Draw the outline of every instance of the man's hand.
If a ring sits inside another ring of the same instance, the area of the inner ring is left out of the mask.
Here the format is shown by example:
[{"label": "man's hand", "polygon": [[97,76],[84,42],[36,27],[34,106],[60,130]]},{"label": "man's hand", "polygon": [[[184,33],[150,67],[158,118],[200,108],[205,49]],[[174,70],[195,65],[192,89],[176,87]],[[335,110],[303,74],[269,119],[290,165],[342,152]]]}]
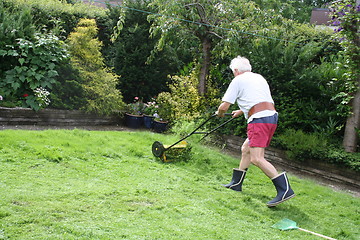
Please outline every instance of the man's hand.
[{"label": "man's hand", "polygon": [[235,110],[237,111],[232,111],[232,117],[235,118],[240,116],[244,113],[243,112],[242,110]]},{"label": "man's hand", "polygon": [[221,111],[216,111],[215,114],[219,117],[224,117],[225,116],[225,112]]}]

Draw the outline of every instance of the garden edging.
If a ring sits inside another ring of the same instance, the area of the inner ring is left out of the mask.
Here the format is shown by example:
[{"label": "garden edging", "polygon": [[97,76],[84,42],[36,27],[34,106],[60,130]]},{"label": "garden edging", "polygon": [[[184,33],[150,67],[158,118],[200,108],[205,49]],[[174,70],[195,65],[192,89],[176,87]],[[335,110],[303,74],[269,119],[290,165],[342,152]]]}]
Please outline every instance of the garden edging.
[{"label": "garden edging", "polygon": [[118,116],[115,115],[111,116],[102,116],[97,114],[76,110],[68,110],[46,109],[40,110],[36,112],[28,108],[10,108],[0,107],[0,125],[28,125],[51,126],[87,126],[110,125],[114,125],[122,123],[122,119]]}]

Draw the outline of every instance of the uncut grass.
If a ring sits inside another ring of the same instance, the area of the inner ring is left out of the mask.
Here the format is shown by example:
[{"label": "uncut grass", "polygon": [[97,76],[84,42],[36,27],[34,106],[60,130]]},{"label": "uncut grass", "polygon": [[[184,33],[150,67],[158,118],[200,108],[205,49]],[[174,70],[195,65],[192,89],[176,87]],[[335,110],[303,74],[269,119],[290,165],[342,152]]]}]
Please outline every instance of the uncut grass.
[{"label": "uncut grass", "polygon": [[297,196],[275,208],[269,208],[264,204],[275,196],[275,191],[270,181],[255,167],[250,168],[241,193],[222,188],[221,183],[227,183],[231,177],[232,168],[237,166],[238,160],[209,147],[201,146],[190,138],[192,148],[191,155],[181,161],[165,164],[152,156],[151,145],[156,139],[168,145],[178,140],[176,136],[146,132],[108,132],[77,130],[53,130],[39,131],[5,130],[0,132],[0,239],[251,239],[318,239],[318,237],[297,230],[282,231],[270,227],[275,223],[285,217],[296,221],[300,227],[339,239],[359,239],[360,209],[360,199],[343,192],[337,192],[308,180],[303,180],[290,175],[289,178]]}]

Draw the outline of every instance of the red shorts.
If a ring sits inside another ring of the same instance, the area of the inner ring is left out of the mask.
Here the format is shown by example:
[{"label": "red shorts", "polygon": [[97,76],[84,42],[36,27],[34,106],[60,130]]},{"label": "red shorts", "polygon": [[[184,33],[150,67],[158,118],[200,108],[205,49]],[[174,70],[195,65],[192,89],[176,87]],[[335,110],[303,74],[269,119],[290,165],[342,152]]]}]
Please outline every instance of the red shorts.
[{"label": "red shorts", "polygon": [[277,127],[278,118],[278,114],[277,113],[272,116],[260,118],[254,118],[247,126],[247,134],[249,141],[249,146],[252,147],[260,147],[264,148],[269,146],[274,133]]}]

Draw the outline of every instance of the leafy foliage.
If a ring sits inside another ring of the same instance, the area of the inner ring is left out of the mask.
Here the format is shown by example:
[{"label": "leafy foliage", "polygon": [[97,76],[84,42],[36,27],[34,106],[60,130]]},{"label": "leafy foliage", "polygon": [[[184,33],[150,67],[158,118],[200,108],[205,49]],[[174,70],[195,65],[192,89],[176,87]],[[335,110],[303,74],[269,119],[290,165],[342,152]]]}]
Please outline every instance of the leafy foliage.
[{"label": "leafy foliage", "polygon": [[333,144],[325,134],[319,133],[306,133],[301,130],[288,129],[280,135],[275,137],[274,141],[274,145],[281,148],[286,150],[287,155],[291,160],[300,161],[304,162],[314,160],[334,163],[341,166],[345,166],[356,171],[360,171],[360,154],[356,153],[347,153],[343,150],[336,147],[335,148],[336,144]]},{"label": "leafy foliage", "polygon": [[[35,31],[35,27],[32,21],[31,11],[30,7],[26,6],[20,11],[15,11],[14,9],[10,9],[4,6],[4,2],[1,2],[0,5],[0,49],[3,49],[7,44],[12,44],[19,38],[30,40],[33,40],[34,35]],[[4,67],[2,64],[0,67]]]},{"label": "leafy foliage", "polygon": [[213,53],[214,49],[219,47],[223,42],[233,39],[233,28],[240,26],[249,26],[249,22],[256,20],[260,11],[255,6],[253,2],[245,1],[223,1],[220,3],[217,1],[206,1],[202,0],[195,3],[188,3],[188,1],[171,1],[157,0],[151,2],[150,6],[157,8],[159,14],[153,15],[149,15],[149,19],[152,20],[151,35],[159,38],[154,49],[154,53],[162,50],[165,46],[170,45],[175,46],[179,49],[185,49],[192,54],[194,59],[200,67],[198,88],[199,94],[204,95],[207,93],[207,88]]},{"label": "leafy foliage", "polygon": [[158,114],[159,112],[160,117],[164,118],[168,120],[176,120],[185,119],[190,120],[198,118],[202,116],[206,111],[212,107],[216,106],[220,102],[215,97],[217,93],[216,89],[210,88],[206,97],[199,95],[197,89],[198,80],[197,69],[192,69],[189,75],[172,76],[171,78],[172,82],[169,86],[170,92],[163,92],[158,95],[157,101],[159,105]]},{"label": "leafy foliage", "polygon": [[[173,73],[179,69],[182,64],[180,53],[166,46],[163,52],[156,54],[152,61],[148,61],[157,39],[151,37],[149,32],[150,24],[147,20],[147,15],[144,11],[150,11],[153,9],[146,6],[149,1],[138,0],[136,1],[124,1],[126,9],[118,7],[109,7],[109,20],[112,20],[108,28],[110,29],[117,28],[116,37],[111,45],[105,46],[105,50],[108,56],[108,65],[112,66],[114,70],[118,75],[122,76],[117,87],[122,90],[124,101],[131,102],[136,97],[140,97],[144,102],[148,101],[162,91],[168,90],[167,86],[168,80],[167,75]],[[135,11],[132,9],[140,9],[143,11]]]},{"label": "leafy foliage", "polygon": [[[80,91],[78,84],[77,74],[75,70],[70,71],[71,67],[68,63],[62,64],[60,56],[66,54],[66,46],[57,38],[67,36],[71,30],[75,27],[80,17],[85,16],[101,18],[106,15],[104,9],[86,5],[82,3],[70,4],[55,0],[45,1],[32,0],[28,1],[18,0],[5,0],[0,3],[0,27],[1,34],[0,49],[0,60],[6,64],[0,64],[0,78],[7,76],[6,82],[2,82],[3,87],[0,90],[0,94],[4,95],[4,100],[2,104],[10,106],[29,106],[36,110],[46,105],[39,106],[39,99],[34,92],[38,85],[49,89],[53,87],[54,93],[49,96],[52,101],[51,106],[56,108],[77,109],[84,104],[84,99]],[[45,30],[52,30],[52,34],[43,34]],[[9,89],[17,89],[17,92],[9,94]],[[58,72],[67,74],[59,76]],[[29,56],[21,56],[21,54],[29,54]],[[32,86],[27,86],[30,80]],[[71,75],[75,78],[68,79]],[[19,56],[12,56],[17,53]]]},{"label": "leafy foliage", "polygon": [[355,6],[357,5],[353,2],[355,1],[348,0],[344,1],[337,1],[332,4],[332,15],[333,23],[336,27],[335,31],[337,32],[334,38],[338,41],[343,50],[339,53],[343,56],[343,61],[339,62],[340,67],[344,68],[347,72],[343,74],[343,76],[345,87],[344,91],[341,93],[347,93],[344,95],[342,95],[343,99],[342,104],[345,105],[349,104],[349,103],[354,96],[354,94],[359,88],[359,80],[360,72],[359,68],[360,62],[360,44],[359,27],[360,19],[359,15],[360,9],[360,5]]},{"label": "leafy foliage", "polygon": [[97,28],[94,19],[81,19],[78,26],[73,33],[71,33],[68,39],[69,43],[69,48],[71,55],[71,60],[73,65],[77,69],[82,80],[81,85],[83,89],[87,104],[84,108],[88,111],[106,114],[110,114],[123,108],[124,104],[122,100],[122,96],[120,91],[115,88],[119,77],[111,72],[104,64],[104,60],[100,51],[101,43],[96,37],[97,33]]},{"label": "leafy foliage", "polygon": [[71,63],[70,59],[68,59],[59,65],[57,70],[59,74],[56,78],[56,81],[53,86],[50,97],[51,101],[50,106],[52,108],[58,109],[77,110],[81,108],[86,105],[86,97],[84,91],[82,87],[82,81],[81,77],[79,73]]},{"label": "leafy foliage", "polygon": [[287,150],[287,154],[289,158],[294,160],[303,161],[310,159],[317,159],[323,155],[326,151],[326,147],[328,146],[328,142],[325,138],[318,134],[306,134],[301,130],[288,129],[283,134],[276,138],[277,142],[281,145]]},{"label": "leafy foliage", "polygon": [[7,45],[0,51],[0,55],[5,59],[8,59],[13,62],[17,59],[17,63],[13,65],[10,69],[4,72],[1,77],[0,87],[5,97],[13,97],[18,99],[22,97],[25,97],[23,104],[26,108],[28,106],[35,110],[39,110],[47,105],[40,103],[42,98],[38,98],[34,91],[40,87],[51,89],[52,85],[55,81],[55,77],[59,74],[56,70],[56,64],[57,64],[68,57],[62,41],[52,34],[36,34],[34,37],[34,42],[24,39],[19,39],[12,45]]},{"label": "leafy foliage", "polygon": [[169,93],[160,93],[158,97],[159,109],[159,115],[164,118],[171,120],[182,118],[192,119],[198,117],[199,111],[201,107],[201,98],[198,94],[197,89],[197,84],[198,78],[193,74],[188,77],[186,76],[181,77],[177,76],[172,76],[172,82],[169,86],[171,94]]},{"label": "leafy foliage", "polygon": [[[268,49],[269,44],[259,45],[255,48],[254,67],[268,79],[276,105],[277,109],[280,113],[281,130],[297,126],[306,131],[314,131],[313,126],[316,121],[317,127],[325,127],[329,118],[332,118],[339,122],[344,122],[344,109],[338,109],[337,106],[339,100],[332,97],[343,89],[343,85],[333,80],[339,78],[343,72],[341,68],[334,67],[335,63],[341,59],[325,57],[321,58],[322,45],[315,42],[311,42],[303,45],[292,44],[284,45],[280,43],[270,44],[270,49]],[[264,59],[274,59],[270,61]],[[262,59],[260,56],[266,56]]]},{"label": "leafy foliage", "polygon": [[326,0],[304,0],[300,1],[286,0],[252,0],[262,9],[268,11],[272,11],[275,13],[280,14],[284,17],[290,19],[295,20],[302,23],[306,23],[309,22],[311,11],[314,7],[324,7],[324,5],[330,1]]},{"label": "leafy foliage", "polygon": [[80,18],[92,18],[101,19],[105,17],[106,10],[98,7],[85,4],[81,1],[76,1],[76,3],[66,3],[65,1],[53,0],[49,0],[45,1],[41,0],[3,0],[4,6],[9,9],[13,9],[14,12],[20,12],[24,9],[31,8],[31,14],[33,17],[35,25],[41,28],[46,27],[46,28],[55,32],[58,37],[67,37],[70,32],[75,28]]},{"label": "leafy foliage", "polygon": [[358,153],[350,153],[346,152],[342,149],[334,147],[332,147],[327,149],[327,152],[324,157],[326,161],[342,166],[346,166],[350,169],[360,172],[360,154]]}]

